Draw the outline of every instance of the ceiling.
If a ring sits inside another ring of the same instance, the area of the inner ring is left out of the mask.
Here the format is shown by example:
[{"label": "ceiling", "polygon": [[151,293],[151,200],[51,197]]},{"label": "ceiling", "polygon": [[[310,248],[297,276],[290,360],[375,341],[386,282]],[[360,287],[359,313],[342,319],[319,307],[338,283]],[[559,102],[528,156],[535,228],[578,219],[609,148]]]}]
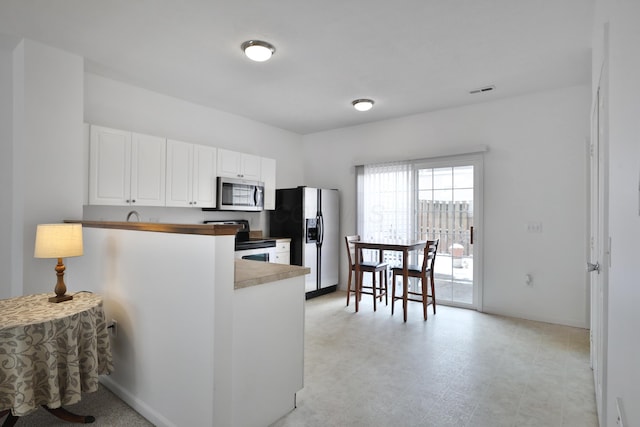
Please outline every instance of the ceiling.
[{"label": "ceiling", "polygon": [[[1,0],[0,5],[0,46],[8,46],[25,37],[84,56],[87,71],[235,114],[301,134],[305,134],[555,88],[590,83],[593,0],[185,0]],[[256,64],[242,55],[240,44],[249,39],[266,40],[277,48],[271,61]],[[377,104],[368,112],[354,111],[350,102],[357,98],[373,98]],[[468,91],[492,84],[497,89],[470,96]]]}]

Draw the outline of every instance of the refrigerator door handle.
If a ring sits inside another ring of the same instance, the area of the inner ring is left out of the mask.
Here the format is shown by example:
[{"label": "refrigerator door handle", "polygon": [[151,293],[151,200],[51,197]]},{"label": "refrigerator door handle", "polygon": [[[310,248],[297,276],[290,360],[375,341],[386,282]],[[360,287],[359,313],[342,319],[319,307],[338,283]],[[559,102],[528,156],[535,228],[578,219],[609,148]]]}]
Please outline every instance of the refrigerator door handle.
[{"label": "refrigerator door handle", "polygon": [[318,238],[317,242],[318,246],[321,246],[323,242],[324,236],[324,221],[323,216],[320,212],[317,217],[317,225],[319,229],[318,232]]}]

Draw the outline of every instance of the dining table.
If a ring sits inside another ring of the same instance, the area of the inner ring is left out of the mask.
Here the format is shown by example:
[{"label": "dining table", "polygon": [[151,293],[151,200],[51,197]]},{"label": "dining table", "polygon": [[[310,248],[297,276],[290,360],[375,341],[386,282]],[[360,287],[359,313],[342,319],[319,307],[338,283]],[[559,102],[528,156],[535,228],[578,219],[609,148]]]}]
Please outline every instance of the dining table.
[{"label": "dining table", "polygon": [[58,303],[49,302],[50,294],[35,294],[0,300],[0,420],[6,416],[3,427],[13,426],[22,417],[41,407],[65,421],[80,423],[90,423],[96,420],[93,416],[75,415],[61,406],[80,402],[82,393],[95,392],[99,386],[99,375],[112,373],[113,368],[108,329],[103,309],[103,300],[101,296],[86,291],[73,294],[73,299]]},{"label": "dining table", "polygon": [[[362,261],[361,256],[362,250],[366,249],[371,250],[377,250],[379,253],[379,260],[384,260],[384,251],[394,251],[402,253],[403,283],[407,283],[409,277],[408,273],[409,257],[409,252],[417,250],[424,249],[427,243],[427,240],[411,239],[363,239],[354,242],[355,252],[355,270],[356,284],[355,311],[358,312],[359,308],[360,290],[362,285],[361,281],[360,266]],[[405,323],[407,319],[407,309],[408,287],[403,285],[403,312]]]}]

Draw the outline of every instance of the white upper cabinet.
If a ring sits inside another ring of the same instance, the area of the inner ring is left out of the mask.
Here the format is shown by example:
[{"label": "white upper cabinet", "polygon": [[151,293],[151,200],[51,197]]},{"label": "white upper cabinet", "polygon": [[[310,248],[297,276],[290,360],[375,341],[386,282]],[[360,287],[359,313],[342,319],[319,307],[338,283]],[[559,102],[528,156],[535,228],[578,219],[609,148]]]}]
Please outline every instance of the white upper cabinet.
[{"label": "white upper cabinet", "polygon": [[217,149],[210,146],[194,145],[193,169],[193,174],[194,178],[193,185],[193,194],[194,204],[198,207],[216,207],[216,183],[217,171],[216,167],[217,163]]},{"label": "white upper cabinet", "polygon": [[264,210],[275,210],[276,177],[276,160],[268,158],[261,158],[261,180],[264,184]]},{"label": "white upper cabinet", "polygon": [[166,140],[163,138],[92,125],[90,133],[90,155],[89,204],[100,205],[165,206],[165,172]]},{"label": "white upper cabinet", "polygon": [[207,146],[99,126],[90,125],[89,184],[89,205],[137,206],[159,206],[216,208],[217,176],[245,179],[264,182],[264,210],[275,210],[276,160],[268,158]]},{"label": "white upper cabinet", "polygon": [[219,176],[259,181],[261,180],[261,157],[257,156],[228,150],[222,149],[218,149],[217,172]]},{"label": "white upper cabinet", "polygon": [[165,138],[134,133],[132,133],[131,180],[131,204],[139,206],[165,206],[166,140]]},{"label": "white upper cabinet", "polygon": [[167,140],[167,167],[166,206],[209,208],[216,206],[216,148],[172,140]]}]

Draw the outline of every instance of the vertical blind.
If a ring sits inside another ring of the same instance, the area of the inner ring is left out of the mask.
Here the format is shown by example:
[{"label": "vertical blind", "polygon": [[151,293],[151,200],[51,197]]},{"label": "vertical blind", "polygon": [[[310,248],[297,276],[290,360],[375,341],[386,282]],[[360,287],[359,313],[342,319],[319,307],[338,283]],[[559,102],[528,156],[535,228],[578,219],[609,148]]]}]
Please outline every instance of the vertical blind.
[{"label": "vertical blind", "polygon": [[413,177],[414,169],[413,164],[406,162],[389,163],[361,166],[358,175],[358,233],[366,240],[373,240],[408,239],[415,238],[414,217],[414,181]]}]

